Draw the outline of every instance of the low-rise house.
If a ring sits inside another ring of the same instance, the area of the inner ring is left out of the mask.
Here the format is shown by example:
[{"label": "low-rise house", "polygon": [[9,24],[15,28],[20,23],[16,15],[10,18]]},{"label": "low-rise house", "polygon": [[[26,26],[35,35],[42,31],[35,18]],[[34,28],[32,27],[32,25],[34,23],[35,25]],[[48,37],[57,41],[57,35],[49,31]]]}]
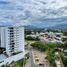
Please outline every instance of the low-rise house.
[{"label": "low-rise house", "polygon": [[27,37],[29,37],[29,36],[34,38],[38,37],[34,34],[31,34],[26,36]]},{"label": "low-rise house", "polygon": [[54,42],[52,43],[56,42],[59,43],[63,43],[62,38],[61,37],[62,33],[57,33],[49,32],[45,32],[44,36],[39,37],[41,41],[50,42]]}]

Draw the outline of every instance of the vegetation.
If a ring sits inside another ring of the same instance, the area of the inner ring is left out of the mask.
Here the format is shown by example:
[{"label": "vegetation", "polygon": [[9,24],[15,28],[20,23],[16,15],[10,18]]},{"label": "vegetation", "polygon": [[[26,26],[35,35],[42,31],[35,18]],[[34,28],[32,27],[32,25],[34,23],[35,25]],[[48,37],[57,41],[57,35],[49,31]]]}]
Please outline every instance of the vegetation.
[{"label": "vegetation", "polygon": [[10,67],[8,65],[4,65],[1,67]]},{"label": "vegetation", "polygon": [[47,45],[49,49],[53,49],[60,46],[62,45],[59,43],[47,43]]},{"label": "vegetation", "polygon": [[61,54],[62,61],[65,67],[67,67],[67,57],[62,55]]},{"label": "vegetation", "polygon": [[67,39],[67,38],[62,38],[63,41],[66,41]]},{"label": "vegetation", "polygon": [[65,31],[63,32],[64,36],[67,36],[67,31]]},{"label": "vegetation", "polygon": [[34,37],[28,36],[24,39],[28,40],[32,40],[31,41],[33,40],[38,41],[40,40],[37,36],[36,38]]},{"label": "vegetation", "polygon": [[13,67],[24,67],[27,61],[28,58],[29,60],[29,53],[24,56],[26,57],[16,62],[16,65]]},{"label": "vegetation", "polygon": [[25,30],[25,34],[27,35],[31,34],[32,30]]},{"label": "vegetation", "polygon": [[48,59],[48,60],[53,67],[56,67],[55,61],[56,57],[55,56],[55,52],[53,50],[49,50],[51,51],[48,51],[46,59]]},{"label": "vegetation", "polygon": [[65,47],[67,47],[67,39],[64,44]]},{"label": "vegetation", "polygon": [[38,41],[33,43],[32,42],[31,46],[36,49],[43,51],[44,51],[48,48],[47,47],[43,42]]},{"label": "vegetation", "polygon": [[[57,30],[53,29],[46,29],[48,30],[42,29],[25,29],[25,34],[28,35],[32,33],[30,32],[34,32],[34,33],[38,32],[38,33],[46,31],[49,32],[62,32],[62,31]],[[67,34],[66,33],[66,32],[63,32],[63,33]]]},{"label": "vegetation", "polygon": [[21,67],[26,64],[26,59],[22,59],[18,61],[17,60],[15,67]]},{"label": "vegetation", "polygon": [[37,33],[35,32],[41,33],[39,32],[44,32],[44,29],[25,29],[25,33],[26,35],[31,34],[31,32]]},{"label": "vegetation", "polygon": [[53,29],[48,29],[45,31],[52,32],[61,32],[61,31]]},{"label": "vegetation", "polygon": [[[61,52],[61,58],[63,63],[65,67],[67,67],[67,52]],[[67,39],[64,39],[65,42],[62,47],[63,47],[64,50],[67,50],[66,46],[67,48]],[[66,35],[67,35],[66,31],[65,34]]]},{"label": "vegetation", "polygon": [[57,43],[46,43],[39,41],[36,42],[32,43],[31,45],[32,47],[41,51],[46,51],[47,52],[47,56],[46,59],[50,62],[51,66],[56,67],[55,60],[56,59],[59,57],[55,56],[55,50],[53,50],[57,47],[61,46],[63,44]]},{"label": "vegetation", "polygon": [[56,48],[57,47],[61,46],[61,44],[59,43],[46,43],[39,41],[32,43],[31,46],[40,50],[44,50],[43,51]]}]

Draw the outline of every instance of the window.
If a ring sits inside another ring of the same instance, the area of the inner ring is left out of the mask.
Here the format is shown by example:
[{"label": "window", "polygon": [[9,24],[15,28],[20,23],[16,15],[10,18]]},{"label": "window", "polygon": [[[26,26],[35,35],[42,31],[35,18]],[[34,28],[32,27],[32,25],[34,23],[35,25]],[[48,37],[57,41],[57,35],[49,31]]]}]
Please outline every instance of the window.
[{"label": "window", "polygon": [[9,27],[8,29],[15,29],[13,27]]}]

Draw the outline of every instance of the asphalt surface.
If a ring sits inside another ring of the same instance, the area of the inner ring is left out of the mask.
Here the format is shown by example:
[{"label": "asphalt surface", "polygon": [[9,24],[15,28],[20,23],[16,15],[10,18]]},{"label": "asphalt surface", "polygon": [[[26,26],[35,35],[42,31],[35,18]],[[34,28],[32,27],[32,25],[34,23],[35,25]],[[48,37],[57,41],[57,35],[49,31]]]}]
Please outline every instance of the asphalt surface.
[{"label": "asphalt surface", "polygon": [[34,64],[32,53],[32,49],[30,49],[29,54],[30,55],[29,59],[26,64],[25,67],[48,67],[46,65],[44,66],[40,66],[36,64]]}]

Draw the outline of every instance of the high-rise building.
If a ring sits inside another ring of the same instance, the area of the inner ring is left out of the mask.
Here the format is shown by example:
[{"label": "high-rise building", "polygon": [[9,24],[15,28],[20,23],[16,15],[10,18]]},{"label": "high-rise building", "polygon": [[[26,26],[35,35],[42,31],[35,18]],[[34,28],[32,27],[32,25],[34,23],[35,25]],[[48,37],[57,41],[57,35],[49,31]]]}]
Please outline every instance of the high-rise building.
[{"label": "high-rise building", "polygon": [[0,47],[5,49],[6,54],[9,56],[10,56],[14,53],[24,52],[24,28],[22,27],[0,27]]}]

